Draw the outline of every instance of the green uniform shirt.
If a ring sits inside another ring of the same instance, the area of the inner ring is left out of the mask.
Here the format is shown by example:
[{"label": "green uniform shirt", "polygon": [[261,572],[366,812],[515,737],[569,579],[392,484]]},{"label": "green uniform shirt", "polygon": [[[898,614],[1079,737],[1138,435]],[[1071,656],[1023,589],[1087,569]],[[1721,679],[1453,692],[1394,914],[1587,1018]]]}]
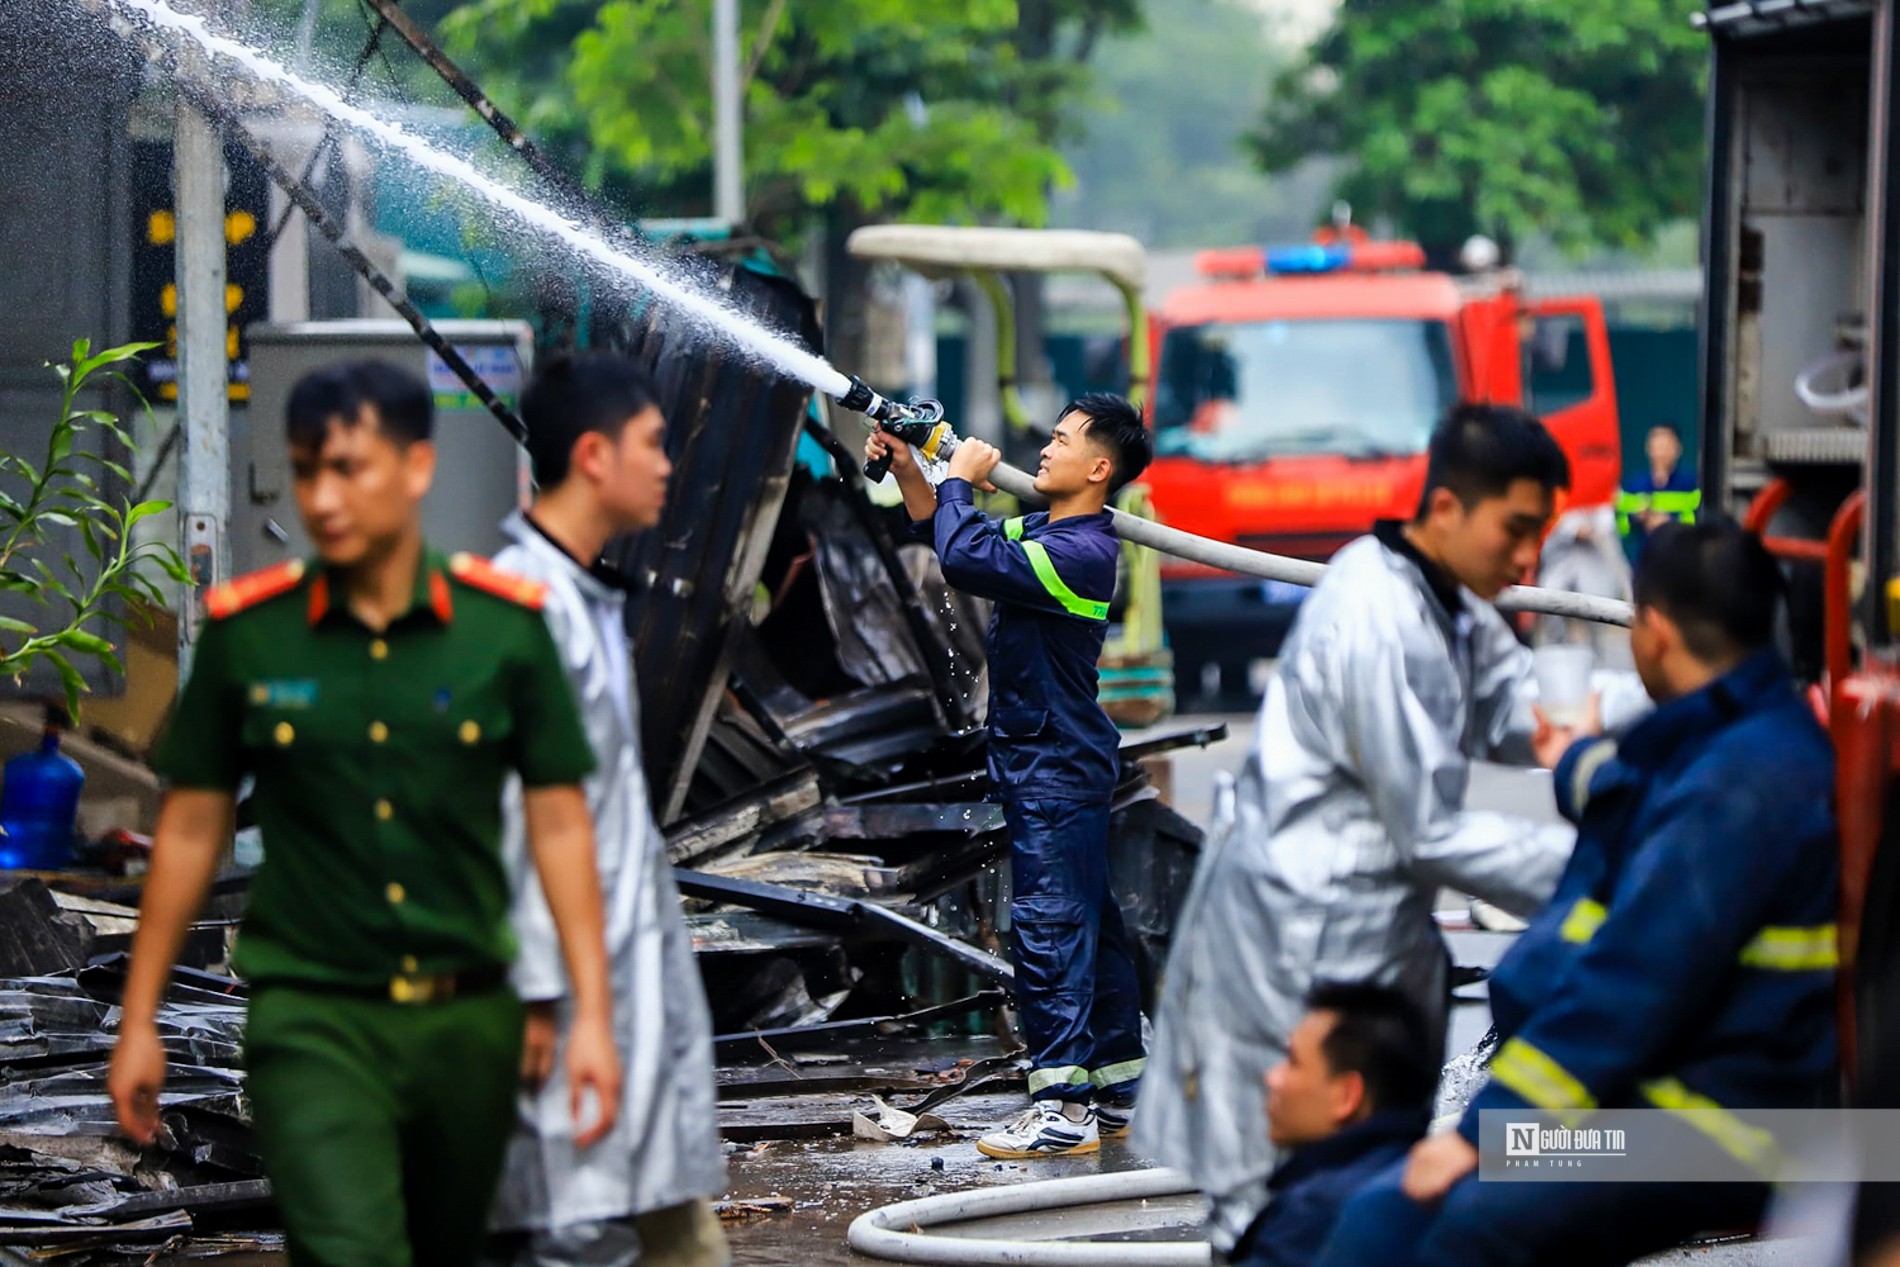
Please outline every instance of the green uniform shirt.
[{"label": "green uniform shirt", "polygon": [[454,972],[506,963],[514,956],[507,877],[499,848],[503,784],[512,770],[531,788],[579,783],[593,769],[593,757],[534,586],[459,554],[453,562],[425,553],[411,607],[378,635],[351,615],[320,568],[290,564],[214,590],[191,676],[153,764],[175,787],[235,791],[245,776],[254,776],[254,806],[265,849],[233,961],[238,972],[255,981],[302,981],[378,987],[397,974]]}]

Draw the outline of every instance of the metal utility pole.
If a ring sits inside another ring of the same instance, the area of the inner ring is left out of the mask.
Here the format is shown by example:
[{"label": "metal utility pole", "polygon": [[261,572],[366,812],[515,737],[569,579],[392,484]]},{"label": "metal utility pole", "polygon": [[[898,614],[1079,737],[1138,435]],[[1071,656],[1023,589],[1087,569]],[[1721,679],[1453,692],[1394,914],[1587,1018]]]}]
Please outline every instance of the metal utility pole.
[{"label": "metal utility pole", "polygon": [[179,607],[179,667],[181,678],[187,674],[199,629],[199,599],[205,590],[227,577],[230,556],[227,535],[230,511],[225,202],[223,147],[217,126],[180,94],[175,113],[175,260],[178,385],[177,413],[183,444],[180,456],[178,503],[182,553],[193,580]]},{"label": "metal utility pole", "polygon": [[744,220],[743,175],[743,151],[739,73],[739,23],[738,0],[714,0],[713,17],[715,133],[715,168],[714,213],[716,218],[735,226]]}]

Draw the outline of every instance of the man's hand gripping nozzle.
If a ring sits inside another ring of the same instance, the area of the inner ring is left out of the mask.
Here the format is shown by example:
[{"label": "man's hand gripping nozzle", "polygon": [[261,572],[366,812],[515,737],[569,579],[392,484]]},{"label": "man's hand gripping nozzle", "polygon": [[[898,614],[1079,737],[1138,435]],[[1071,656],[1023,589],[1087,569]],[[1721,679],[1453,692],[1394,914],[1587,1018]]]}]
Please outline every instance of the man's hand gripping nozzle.
[{"label": "man's hand gripping nozzle", "polygon": [[[905,405],[885,398],[854,376],[848,393],[839,400],[841,405],[870,417],[881,430],[918,449],[928,458],[935,460],[946,458],[955,447],[958,439],[943,418],[943,405],[934,399],[919,399]],[[864,476],[873,483],[881,482],[890,470],[889,455],[865,462]]]}]

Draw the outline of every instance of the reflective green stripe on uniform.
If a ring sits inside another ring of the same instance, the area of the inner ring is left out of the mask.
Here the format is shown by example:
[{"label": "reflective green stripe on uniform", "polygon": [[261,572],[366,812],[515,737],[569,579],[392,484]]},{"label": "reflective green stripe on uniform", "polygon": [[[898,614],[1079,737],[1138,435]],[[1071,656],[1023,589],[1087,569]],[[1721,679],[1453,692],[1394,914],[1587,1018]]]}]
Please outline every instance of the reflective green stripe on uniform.
[{"label": "reflective green stripe on uniform", "polygon": [[1023,517],[1015,517],[1003,521],[1004,534],[1008,540],[1019,541],[1022,537],[1024,521]]},{"label": "reflective green stripe on uniform", "polygon": [[1630,516],[1653,511],[1671,515],[1686,523],[1693,523],[1701,504],[1701,490],[1676,490],[1641,493],[1619,490],[1614,502],[1618,532],[1626,536],[1630,530]]},{"label": "reflective green stripe on uniform", "polygon": [[1050,595],[1067,611],[1074,615],[1096,621],[1107,621],[1110,604],[1086,599],[1074,593],[1058,574],[1045,548],[1039,542],[1025,541],[1022,545],[1036,576]]},{"label": "reflective green stripe on uniform", "polygon": [[1836,924],[1806,927],[1766,927],[1742,949],[1739,960],[1744,966],[1767,970],[1788,971],[1834,970],[1839,966],[1838,936]]},{"label": "reflective green stripe on uniform", "polygon": [[1589,786],[1597,772],[1617,755],[1617,741],[1613,738],[1606,738],[1598,741],[1576,758],[1572,765],[1570,788],[1572,815],[1581,818],[1590,798]]},{"label": "reflective green stripe on uniform", "polygon": [[1090,1079],[1095,1087],[1103,1088],[1134,1081],[1140,1078],[1145,1070],[1146,1057],[1139,1057],[1134,1059],[1109,1065],[1091,1072]]},{"label": "reflective green stripe on uniform", "polygon": [[1688,1125],[1711,1139],[1725,1152],[1759,1174],[1770,1175],[1780,1156],[1773,1137],[1768,1131],[1750,1125],[1716,1102],[1692,1090],[1675,1078],[1665,1078],[1642,1084],[1642,1093],[1653,1105],[1677,1115]]},{"label": "reflective green stripe on uniform", "polygon": [[1582,1083],[1542,1051],[1521,1039],[1513,1037],[1503,1045],[1491,1065],[1492,1077],[1536,1108],[1556,1113],[1567,1125],[1575,1125],[1597,1108],[1596,1102]]},{"label": "reflective green stripe on uniform", "polygon": [[1032,1097],[1043,1091],[1053,1088],[1085,1088],[1091,1085],[1090,1073],[1078,1066],[1063,1066],[1032,1070],[1028,1076],[1027,1089]]},{"label": "reflective green stripe on uniform", "polygon": [[1578,944],[1588,944],[1607,917],[1607,910],[1603,905],[1591,899],[1581,898],[1574,903],[1560,927],[1560,936],[1567,942]]}]

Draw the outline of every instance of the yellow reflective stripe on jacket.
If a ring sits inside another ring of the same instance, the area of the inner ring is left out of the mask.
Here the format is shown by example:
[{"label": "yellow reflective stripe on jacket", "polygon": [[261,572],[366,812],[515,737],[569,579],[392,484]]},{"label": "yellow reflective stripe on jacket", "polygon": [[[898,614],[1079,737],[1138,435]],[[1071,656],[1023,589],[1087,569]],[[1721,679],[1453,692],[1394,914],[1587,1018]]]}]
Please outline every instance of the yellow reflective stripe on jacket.
[{"label": "yellow reflective stripe on jacket", "polygon": [[1109,603],[1085,599],[1074,593],[1059,576],[1045,548],[1039,542],[1027,541],[1022,543],[1033,570],[1045,589],[1068,612],[1084,618],[1099,621],[1106,621],[1109,611]]},{"label": "yellow reflective stripe on jacket", "polygon": [[1833,970],[1839,966],[1837,925],[1828,924],[1806,927],[1766,927],[1742,949],[1739,961],[1745,966],[1768,970],[1789,971]]},{"label": "yellow reflective stripe on jacket", "polygon": [[1578,1123],[1597,1107],[1596,1102],[1582,1083],[1542,1051],[1515,1036],[1502,1046],[1491,1064],[1491,1077],[1536,1108],[1557,1113],[1569,1126]]},{"label": "yellow reflective stripe on jacket", "polygon": [[1680,1116],[1685,1123],[1711,1139],[1725,1152],[1759,1174],[1770,1175],[1778,1160],[1778,1152],[1772,1133],[1750,1125],[1716,1102],[1692,1090],[1675,1078],[1665,1078],[1642,1084],[1641,1091],[1657,1107]]},{"label": "yellow reflective stripe on jacket", "polygon": [[1650,494],[1650,508],[1657,512],[1681,516],[1688,522],[1693,522],[1694,514],[1700,508],[1702,497],[1700,490],[1665,490]]},{"label": "yellow reflective stripe on jacket", "polygon": [[1692,524],[1701,505],[1702,493],[1698,490],[1670,490],[1641,493],[1619,490],[1613,502],[1619,533],[1627,534],[1630,526],[1630,516],[1652,511],[1671,515]]},{"label": "yellow reflective stripe on jacket", "polygon": [[1581,817],[1590,798],[1589,787],[1597,772],[1617,754],[1617,741],[1613,738],[1606,738],[1596,742],[1579,756],[1572,765],[1570,787],[1573,814]]},{"label": "yellow reflective stripe on jacket", "polygon": [[1004,520],[1003,525],[1003,530],[1007,539],[1014,541],[1021,540],[1024,523],[1023,517],[1015,517]]},{"label": "yellow reflective stripe on jacket", "polygon": [[1564,941],[1576,944],[1588,944],[1607,917],[1607,910],[1602,904],[1588,898],[1580,898],[1573,905],[1560,927],[1560,935]]}]

